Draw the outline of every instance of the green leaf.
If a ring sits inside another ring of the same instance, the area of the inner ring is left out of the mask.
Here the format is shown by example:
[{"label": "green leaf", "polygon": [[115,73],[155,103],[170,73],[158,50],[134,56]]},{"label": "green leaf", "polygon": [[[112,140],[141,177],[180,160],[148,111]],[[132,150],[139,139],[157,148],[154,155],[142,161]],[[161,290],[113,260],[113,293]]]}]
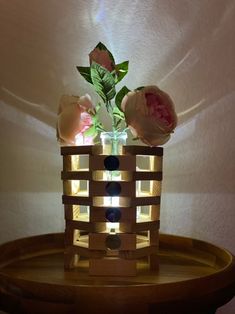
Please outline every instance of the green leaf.
[{"label": "green leaf", "polygon": [[122,100],[126,94],[130,91],[126,86],[123,86],[122,88],[117,94],[115,98],[115,102],[116,106],[120,109],[118,110],[122,110],[121,108],[121,104]]},{"label": "green leaf", "polygon": [[96,46],[95,48],[99,48],[101,50],[108,50],[106,46],[101,42],[99,42]]},{"label": "green leaf", "polygon": [[115,87],[115,83],[114,79],[112,75],[109,71],[98,64],[94,62],[93,62],[91,66],[91,79],[97,93],[105,102],[112,99],[115,96],[116,92]]},{"label": "green leaf", "polygon": [[125,61],[121,63],[116,65],[115,67],[116,73],[116,78],[115,82],[116,84],[122,80],[128,72],[129,61]]},{"label": "green leaf", "polygon": [[99,119],[98,115],[93,115],[95,116],[91,116],[92,122],[93,125],[97,124],[97,123]]},{"label": "green leaf", "polygon": [[114,65],[115,63],[115,62],[114,58],[112,54],[102,42],[99,42],[96,46],[95,48],[99,48],[98,49],[107,51],[110,57],[113,62]]},{"label": "green leaf", "polygon": [[102,131],[102,132],[106,131],[101,123],[100,123],[97,125],[96,126],[97,131]]},{"label": "green leaf", "polygon": [[97,135],[97,131],[95,125],[92,125],[91,127],[84,132],[84,136],[89,137],[87,136],[91,137],[89,136],[94,137]]},{"label": "green leaf", "polygon": [[78,71],[85,79],[87,81],[92,84],[91,74],[90,71],[90,67],[86,67],[78,66],[76,67]]},{"label": "green leaf", "polygon": [[143,90],[142,89],[146,86],[141,86],[137,88],[136,87],[135,91]]},{"label": "green leaf", "polygon": [[121,123],[123,119],[119,119],[116,123],[115,127],[116,127],[117,130],[120,129],[118,128]]},{"label": "green leaf", "polygon": [[118,118],[122,120],[126,119],[125,118],[124,113],[120,110],[119,109],[116,105],[113,109],[113,115]]}]

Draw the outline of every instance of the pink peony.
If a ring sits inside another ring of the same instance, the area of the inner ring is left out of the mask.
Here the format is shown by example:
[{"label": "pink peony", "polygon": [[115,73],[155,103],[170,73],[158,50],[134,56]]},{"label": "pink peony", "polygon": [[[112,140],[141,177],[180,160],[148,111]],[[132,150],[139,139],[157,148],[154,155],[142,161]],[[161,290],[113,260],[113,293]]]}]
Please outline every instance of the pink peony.
[{"label": "pink peony", "polygon": [[87,110],[93,108],[89,94],[81,97],[73,96],[63,95],[60,100],[59,108],[58,112],[57,131],[57,137],[60,142],[66,144],[75,145],[76,142],[76,138],[79,134],[83,134],[92,124],[92,119],[90,115]]},{"label": "pink peony", "polygon": [[156,146],[164,144],[170,139],[170,135],[173,131],[177,124],[177,117],[174,109],[174,105],[170,97],[156,86],[147,86],[140,90],[129,92],[123,99],[121,105],[123,111],[125,115],[126,122],[134,135],[140,138],[141,141],[150,146]]},{"label": "pink peony", "polygon": [[115,66],[111,57],[110,56],[108,51],[106,50],[102,50],[98,48],[95,48],[89,55],[90,64],[92,64],[92,62],[94,62],[100,65],[108,70],[108,71],[112,72],[115,68]]}]

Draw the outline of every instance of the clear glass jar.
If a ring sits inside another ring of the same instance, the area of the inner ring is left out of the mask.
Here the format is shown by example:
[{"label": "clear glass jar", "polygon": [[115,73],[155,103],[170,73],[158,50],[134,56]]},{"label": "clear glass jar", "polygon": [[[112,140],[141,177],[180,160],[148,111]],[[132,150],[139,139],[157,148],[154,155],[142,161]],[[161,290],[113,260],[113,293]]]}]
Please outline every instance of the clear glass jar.
[{"label": "clear glass jar", "polygon": [[[100,133],[101,143],[103,147],[103,154],[106,155],[122,155],[122,146],[126,144],[127,134],[124,130],[123,132],[104,132]],[[108,180],[109,181],[117,181],[121,180],[121,174],[119,170],[110,171],[106,170],[104,174],[104,179]]]},{"label": "clear glass jar", "polygon": [[124,130],[123,132],[102,132],[100,135],[101,141],[103,148],[103,154],[106,155],[121,155],[122,153],[122,146],[126,144],[127,134]]},{"label": "clear glass jar", "polygon": [[[102,149],[104,155],[112,156],[117,155],[122,155],[123,151],[122,149],[126,142],[127,138],[127,134],[124,130],[123,132],[104,132],[100,133],[101,143],[103,147],[103,151]],[[110,234],[112,233],[112,237],[117,236],[114,234],[119,232],[119,221],[121,217],[116,214],[119,209],[120,203],[119,196],[109,196],[104,198],[104,206],[108,208],[106,214],[107,221],[106,225],[107,229]],[[107,170],[103,172],[103,181],[115,181],[118,185],[118,182],[122,180],[122,176],[119,170]],[[116,215],[114,220],[108,211],[112,211],[112,215]],[[107,248],[112,248],[108,242],[107,244]],[[112,158],[115,160],[116,158]],[[109,238],[112,239],[114,238]],[[115,244],[116,246],[116,241]],[[115,169],[115,165],[114,168]]]}]

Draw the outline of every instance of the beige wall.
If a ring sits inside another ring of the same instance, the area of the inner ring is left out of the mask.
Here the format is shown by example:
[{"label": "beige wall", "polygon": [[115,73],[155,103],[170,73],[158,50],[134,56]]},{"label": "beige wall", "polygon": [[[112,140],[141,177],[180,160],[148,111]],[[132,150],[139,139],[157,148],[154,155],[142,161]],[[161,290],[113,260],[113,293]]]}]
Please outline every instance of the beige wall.
[{"label": "beige wall", "polygon": [[[67,93],[81,95],[89,91],[89,87],[77,74],[75,65],[84,65],[88,63],[87,53],[100,41],[104,42],[113,52],[118,62],[130,58],[130,69],[128,77],[124,82],[129,88],[155,83],[172,95],[179,118],[179,125],[172,139],[165,147],[164,178],[161,218],[161,228],[162,232],[186,235],[209,241],[224,247],[235,253],[234,162],[235,144],[234,140],[235,128],[234,120],[235,52],[234,40],[235,18],[235,2],[231,0],[186,0],[130,1],[20,0],[0,0],[0,146],[0,242],[12,240],[19,237],[63,230],[64,223],[61,201],[62,186],[60,180],[61,160],[55,137],[55,128],[57,105],[60,94]],[[234,314],[234,301],[219,310],[219,314]]]}]

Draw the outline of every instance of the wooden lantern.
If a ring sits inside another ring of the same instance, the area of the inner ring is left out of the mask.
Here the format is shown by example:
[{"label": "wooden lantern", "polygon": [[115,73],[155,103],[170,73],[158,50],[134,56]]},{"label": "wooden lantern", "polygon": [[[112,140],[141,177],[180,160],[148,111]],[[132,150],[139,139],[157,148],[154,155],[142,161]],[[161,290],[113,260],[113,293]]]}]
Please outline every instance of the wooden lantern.
[{"label": "wooden lantern", "polygon": [[89,275],[124,276],[131,276],[136,275],[137,263],[138,259],[148,258],[150,270],[158,270],[158,261],[157,256],[159,236],[159,222],[163,148],[157,147],[133,146],[123,146],[122,155],[112,156],[103,155],[103,146],[75,146],[71,147],[61,147],[61,153],[63,157],[63,170],[61,175],[63,182],[63,200],[66,224],[65,233],[65,252],[64,265],[67,270],[77,266],[81,257],[89,258]]}]

